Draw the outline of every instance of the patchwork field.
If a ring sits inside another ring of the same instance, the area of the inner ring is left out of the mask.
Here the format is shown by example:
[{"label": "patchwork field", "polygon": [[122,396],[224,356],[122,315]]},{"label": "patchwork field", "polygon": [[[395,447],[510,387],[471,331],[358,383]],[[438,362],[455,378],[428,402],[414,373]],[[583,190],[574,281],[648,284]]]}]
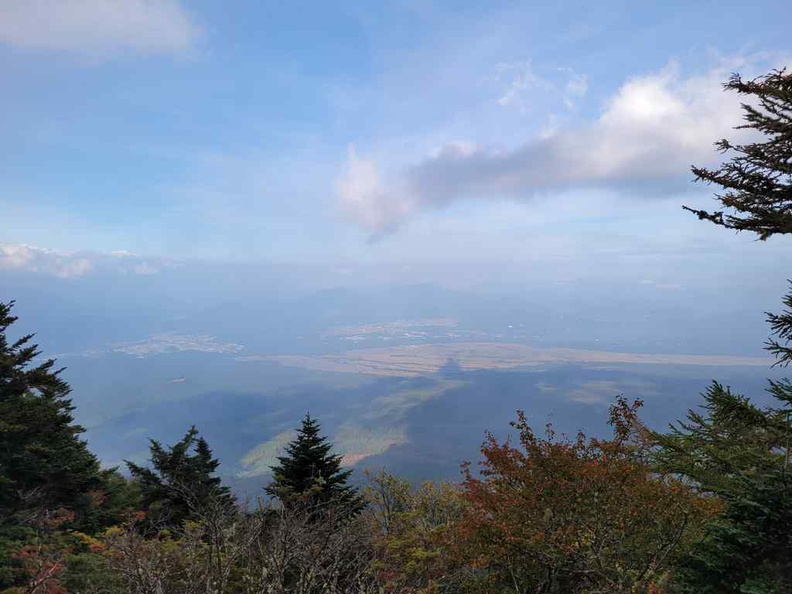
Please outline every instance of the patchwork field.
[{"label": "patchwork field", "polygon": [[331,372],[355,373],[373,375],[414,377],[439,372],[445,368],[469,371],[474,370],[493,370],[516,369],[556,363],[642,364],[729,366],[769,366],[773,360],[757,357],[669,354],[641,354],[562,348],[538,348],[516,343],[465,342],[461,343],[412,345],[352,350],[337,354],[307,356],[301,355],[275,355],[238,357],[239,361],[270,361],[284,366]]}]

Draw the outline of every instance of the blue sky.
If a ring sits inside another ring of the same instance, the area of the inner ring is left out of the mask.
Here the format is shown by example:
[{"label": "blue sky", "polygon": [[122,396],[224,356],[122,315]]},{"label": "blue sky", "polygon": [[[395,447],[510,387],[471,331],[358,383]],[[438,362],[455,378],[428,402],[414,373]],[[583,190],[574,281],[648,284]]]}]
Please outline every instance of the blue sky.
[{"label": "blue sky", "polygon": [[681,211],[680,204],[707,205],[712,188],[691,185],[688,165],[713,163],[712,143],[740,121],[737,102],[718,87],[733,70],[752,76],[789,63],[789,2],[608,2],[457,2],[405,0],[389,2],[307,2],[176,0],[0,0],[0,252],[0,267],[30,269],[67,277],[86,276],[111,259],[135,258],[130,270],[144,275],[159,271],[159,262],[184,259],[330,265],[347,275],[349,266],[469,266],[471,270],[514,262],[546,280],[599,276],[618,282],[654,283],[662,290],[674,290],[705,276],[727,284],[745,271],[782,278],[788,241],[760,242],[706,226]]}]

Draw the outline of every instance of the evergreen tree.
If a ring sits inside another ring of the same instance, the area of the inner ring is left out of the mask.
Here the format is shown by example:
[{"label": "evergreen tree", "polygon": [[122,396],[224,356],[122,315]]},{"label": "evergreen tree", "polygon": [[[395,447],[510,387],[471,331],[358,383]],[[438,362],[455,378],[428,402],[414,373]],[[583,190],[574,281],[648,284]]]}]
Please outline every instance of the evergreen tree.
[{"label": "evergreen tree", "polygon": [[73,422],[73,406],[69,397],[70,387],[59,375],[63,369],[55,369],[55,362],[52,358],[37,365],[33,362],[40,354],[37,345],[31,342],[33,335],[27,335],[10,342],[5,332],[18,319],[10,314],[14,301],[0,304],[0,523],[22,523],[33,520],[38,514],[62,507],[75,513],[74,526],[81,528],[90,515],[94,500],[90,495],[103,488],[98,461],[78,436],[85,430]]},{"label": "evergreen tree", "polygon": [[747,144],[735,144],[725,139],[715,143],[719,151],[736,153],[732,159],[714,170],[701,167],[691,167],[697,180],[721,186],[725,191],[715,197],[727,211],[710,212],[683,207],[697,215],[701,220],[708,220],[725,228],[756,233],[762,241],[775,234],[792,234],[792,74],[780,69],[756,79],[744,82],[737,73],[724,85],[725,89],[755,99],[755,104],[742,103],[746,123],[736,128],[757,131],[764,137],[764,141]]},{"label": "evergreen tree", "polygon": [[767,344],[767,349],[776,356],[776,361],[775,365],[786,367],[792,360],[792,348],[789,346],[792,339],[792,292],[788,292],[783,301],[785,308],[781,314],[766,313],[771,329],[771,337]]},{"label": "evergreen tree", "polygon": [[7,335],[8,328],[18,319],[11,312],[14,302],[0,303],[0,589],[23,584],[27,578],[23,568],[11,556],[37,537],[38,532],[53,524],[89,532],[96,529],[101,521],[99,510],[106,486],[97,460],[78,437],[84,429],[73,422],[72,412],[74,408],[69,397],[70,387],[59,375],[62,370],[55,369],[55,361],[51,359],[36,364],[40,352],[31,334],[12,341]]},{"label": "evergreen tree", "polygon": [[150,442],[151,468],[143,467],[128,461],[127,465],[132,475],[139,484],[143,507],[153,524],[178,527],[185,521],[207,510],[208,506],[233,506],[234,500],[228,487],[222,485],[221,479],[215,474],[220,462],[213,457],[211,448],[203,437],[198,437],[198,430],[193,426],[177,444],[167,448],[154,439]]},{"label": "evergreen tree", "polygon": [[792,485],[788,465],[790,439],[788,407],[792,402],[792,385],[785,381],[771,383],[770,391],[784,407],[760,408],[715,381],[705,393],[703,412],[689,411],[686,421],[680,422],[666,435],[654,434],[660,448],[656,457],[660,470],[679,474],[704,493],[718,497],[725,506],[722,515],[708,526],[706,538],[697,544],[681,562],[680,571],[686,591],[704,594],[751,592],[772,594],[792,591]]},{"label": "evergreen tree", "polygon": [[274,481],[265,489],[269,494],[278,498],[284,505],[339,506],[353,513],[363,508],[363,501],[355,488],[347,483],[352,471],[341,469],[342,456],[331,454],[332,445],[320,432],[320,424],[307,413],[298,431],[297,438],[286,446],[286,455],[278,458],[279,465],[272,467]]},{"label": "evergreen tree", "polygon": [[[759,409],[715,382],[705,395],[705,413],[688,412],[688,421],[680,424],[667,435],[659,437],[661,464],[697,483],[702,490],[718,496],[726,505],[722,518],[710,526],[709,535],[683,563],[683,574],[691,592],[792,592],[792,494],[789,465],[790,421],[792,406],[792,384],[786,380],[771,383],[769,390],[783,406],[776,408]],[[754,100],[753,104],[742,103],[746,123],[738,128],[759,132],[764,140],[748,144],[734,144],[725,139],[715,144],[722,151],[735,153],[732,159],[715,170],[692,167],[697,179],[721,186],[725,191],[715,197],[730,213],[685,209],[724,228],[756,233],[762,241],[774,235],[792,233],[792,74],[780,69],[748,82],[735,74],[724,87]],[[787,309],[780,314],[767,314],[773,335],[766,346],[777,358],[776,365],[787,366],[792,359],[792,292],[783,301]]]}]

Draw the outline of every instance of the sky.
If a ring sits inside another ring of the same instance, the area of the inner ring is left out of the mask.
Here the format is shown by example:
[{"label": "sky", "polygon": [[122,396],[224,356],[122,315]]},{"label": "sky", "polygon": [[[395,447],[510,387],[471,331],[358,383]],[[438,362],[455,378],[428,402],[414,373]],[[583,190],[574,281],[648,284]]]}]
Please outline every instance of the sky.
[{"label": "sky", "polygon": [[739,138],[740,102],[720,87],[733,71],[753,77],[790,63],[789,2],[579,2],[479,2],[432,0],[309,2],[182,0],[0,0],[0,268],[76,280],[109,270],[141,276],[164,274],[174,262],[255,263],[329,269],[339,282],[364,270],[387,270],[374,280],[494,282],[510,274],[555,283],[595,278],[677,291],[696,283],[716,283],[728,290],[742,280],[783,282],[789,243],[785,238],[762,242],[699,222],[680,206],[712,207],[712,187],[692,183],[690,164],[713,165],[721,158],[711,145],[721,137]]}]

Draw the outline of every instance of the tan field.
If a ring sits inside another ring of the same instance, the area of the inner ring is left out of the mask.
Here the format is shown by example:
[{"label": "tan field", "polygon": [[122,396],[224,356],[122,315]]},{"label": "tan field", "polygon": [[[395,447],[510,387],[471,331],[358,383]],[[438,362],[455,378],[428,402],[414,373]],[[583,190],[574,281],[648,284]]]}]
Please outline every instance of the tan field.
[{"label": "tan field", "polygon": [[769,366],[773,361],[766,358],[710,355],[662,354],[635,354],[565,348],[538,348],[520,344],[479,342],[415,345],[352,350],[339,354],[308,356],[285,355],[240,357],[239,360],[264,360],[276,362],[282,365],[315,370],[393,376],[418,376],[437,372],[446,365],[451,364],[465,370],[496,369],[511,369],[557,363],[644,364],[696,365],[715,366]]}]

